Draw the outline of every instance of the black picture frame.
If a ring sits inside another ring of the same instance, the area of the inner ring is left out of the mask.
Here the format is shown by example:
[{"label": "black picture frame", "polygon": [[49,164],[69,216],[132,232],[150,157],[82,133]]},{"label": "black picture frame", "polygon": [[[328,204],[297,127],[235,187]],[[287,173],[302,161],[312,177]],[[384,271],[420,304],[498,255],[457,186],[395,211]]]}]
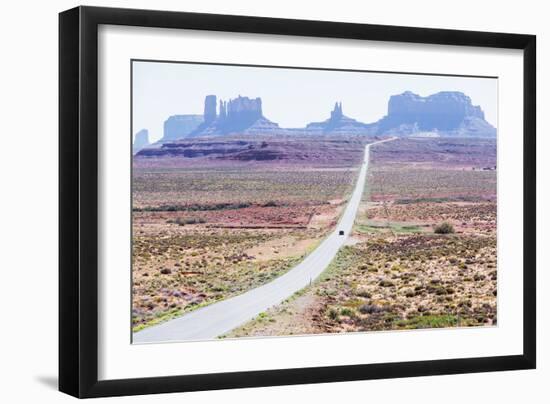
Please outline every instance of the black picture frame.
[{"label": "black picture frame", "polygon": [[[59,351],[59,390],[76,397],[97,397],[313,383],[526,369],[535,369],[536,362],[536,124],[536,36],[528,35],[403,27],[302,20],[110,8],[78,7],[60,13],[59,18]],[[98,30],[99,24],[300,36],[394,42],[518,49],[523,51],[524,68],[523,111],[524,148],[523,231],[523,351],[522,355],[305,368],[99,381],[98,376],[98,128]]]}]

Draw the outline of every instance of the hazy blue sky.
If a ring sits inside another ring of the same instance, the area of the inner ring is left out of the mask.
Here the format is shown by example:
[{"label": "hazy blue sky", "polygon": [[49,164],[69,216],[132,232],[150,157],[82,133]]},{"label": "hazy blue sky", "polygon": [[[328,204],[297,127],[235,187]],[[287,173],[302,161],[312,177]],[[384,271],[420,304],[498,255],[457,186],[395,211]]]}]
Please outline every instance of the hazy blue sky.
[{"label": "hazy blue sky", "polygon": [[374,122],[386,114],[389,97],[409,90],[424,97],[440,91],[461,91],[470,97],[474,105],[480,105],[485,113],[487,121],[496,127],[497,121],[497,79],[378,73],[327,71],[295,69],[202,65],[179,63],[133,62],[133,129],[134,133],[144,128],[149,130],[150,141],[156,141],[163,136],[163,122],[171,115],[184,114],[202,114],[206,95],[213,94],[225,100],[239,96],[262,97],[263,115],[283,127],[304,127],[308,122],[327,120],[336,101],[342,102],[344,115],[366,123]]}]

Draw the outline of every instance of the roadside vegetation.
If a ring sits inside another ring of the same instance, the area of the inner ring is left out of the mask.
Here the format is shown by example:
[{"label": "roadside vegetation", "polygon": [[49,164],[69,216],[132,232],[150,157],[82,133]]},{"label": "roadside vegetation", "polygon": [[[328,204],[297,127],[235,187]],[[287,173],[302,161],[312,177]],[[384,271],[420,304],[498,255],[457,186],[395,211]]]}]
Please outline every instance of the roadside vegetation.
[{"label": "roadside vegetation", "polygon": [[496,171],[483,170],[483,167],[496,165],[496,145],[494,140],[418,140],[404,139],[373,147],[366,191],[349,245],[341,249],[329,268],[314,284],[283,304],[266,312],[269,322],[255,320],[230,333],[229,337],[248,336],[337,333],[408,329],[488,326],[497,325]]},{"label": "roadside vegetation", "polygon": [[333,229],[353,187],[362,150],[339,139],[344,146],[344,153],[353,146],[353,154],[339,158],[333,155],[339,165],[325,163],[323,156],[304,161],[283,161],[277,164],[228,162],[209,159],[193,159],[193,165],[182,167],[169,167],[164,160],[161,166],[155,166],[153,162],[137,162],[134,168],[133,187],[133,223],[132,322],[134,332],[204,306],[236,295],[266,283],[283,274],[299,262]]}]

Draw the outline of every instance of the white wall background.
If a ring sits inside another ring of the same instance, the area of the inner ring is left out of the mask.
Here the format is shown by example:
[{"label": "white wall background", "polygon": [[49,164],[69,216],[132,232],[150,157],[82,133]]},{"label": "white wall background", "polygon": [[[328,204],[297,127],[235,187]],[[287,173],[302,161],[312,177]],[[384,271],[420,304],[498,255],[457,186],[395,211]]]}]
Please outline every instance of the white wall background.
[{"label": "white wall background", "polygon": [[[0,137],[0,235],[1,241],[0,280],[0,396],[2,402],[13,403],[25,402],[56,403],[68,402],[71,398],[56,391],[57,376],[57,121],[57,13],[80,3],[64,0],[53,3],[32,1],[3,3],[0,31],[2,58],[0,65]],[[461,0],[450,3],[439,0],[422,1],[398,0],[372,3],[347,0],[329,2],[285,0],[269,1],[247,0],[128,1],[113,0],[109,1],[90,1],[88,5],[143,8],[281,17],[443,28],[529,33],[538,35],[538,251],[538,369],[533,371],[508,372],[269,388],[117,398],[108,401],[133,403],[180,402],[196,403],[231,402],[248,403],[314,402],[318,403],[353,402],[460,403],[469,402],[547,402],[549,394],[545,385],[550,379],[550,327],[547,322],[550,299],[550,275],[545,271],[550,255],[549,216],[542,207],[550,205],[550,191],[545,177],[550,171],[550,161],[544,155],[550,147],[550,120],[545,112],[550,110],[550,99],[543,94],[550,89],[550,29],[544,2],[532,0],[517,2]]]}]

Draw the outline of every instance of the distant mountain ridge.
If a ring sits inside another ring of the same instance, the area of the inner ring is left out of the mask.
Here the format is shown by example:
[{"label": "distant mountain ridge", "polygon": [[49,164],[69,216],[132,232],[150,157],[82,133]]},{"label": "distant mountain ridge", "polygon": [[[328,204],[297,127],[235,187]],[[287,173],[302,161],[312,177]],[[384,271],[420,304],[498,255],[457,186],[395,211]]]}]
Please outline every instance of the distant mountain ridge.
[{"label": "distant mountain ridge", "polygon": [[330,118],[324,121],[310,123],[305,127],[306,131],[319,132],[323,134],[342,134],[365,135],[369,135],[371,130],[369,125],[343,115],[342,104],[337,102],[331,112]]},{"label": "distant mountain ridge", "polygon": [[444,91],[425,97],[420,96],[410,91],[400,94],[391,96],[388,102],[387,114],[378,121],[371,123],[364,123],[344,115],[341,102],[336,102],[329,118],[321,122],[311,122],[303,128],[282,128],[276,123],[265,117],[262,108],[262,101],[260,97],[252,98],[241,96],[226,101],[217,99],[216,95],[205,96],[203,115],[173,115],[164,122],[164,135],[159,144],[164,145],[183,139],[232,135],[350,135],[373,136],[439,136],[462,137],[496,137],[497,130],[485,120],[485,114],[481,108],[472,104],[470,97],[459,91]]},{"label": "distant mountain ridge", "polygon": [[425,98],[408,91],[401,94],[390,97],[387,115],[372,125],[374,133],[378,135],[390,135],[405,136],[429,132],[435,133],[441,136],[472,137],[496,137],[496,129],[486,121],[484,113],[480,107],[472,105],[471,99],[462,92],[439,92]]},{"label": "distant mountain ridge", "polygon": [[135,134],[133,145],[132,149],[134,154],[138,152],[142,149],[150,145],[148,129],[142,129]]},{"label": "distant mountain ridge", "polygon": [[247,134],[277,132],[281,130],[279,125],[269,120],[263,116],[261,98],[252,99],[247,97],[238,96],[237,98],[226,101],[219,100],[219,114],[217,114],[216,107],[216,95],[208,95],[205,100],[204,121],[197,129],[189,134],[189,137],[210,136],[224,135],[237,133]]},{"label": "distant mountain ridge", "polygon": [[186,114],[188,115],[174,115],[169,117],[164,123],[164,130],[163,137],[160,142],[165,142],[180,139],[185,137],[191,133],[199,127],[204,121],[203,115]]}]

